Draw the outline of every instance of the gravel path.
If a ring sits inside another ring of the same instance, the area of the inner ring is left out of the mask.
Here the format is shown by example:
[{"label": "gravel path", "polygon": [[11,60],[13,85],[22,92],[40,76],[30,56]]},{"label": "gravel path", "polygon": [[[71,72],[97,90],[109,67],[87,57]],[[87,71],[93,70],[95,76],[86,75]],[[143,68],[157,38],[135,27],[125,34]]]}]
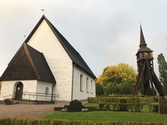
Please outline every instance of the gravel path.
[{"label": "gravel path", "polygon": [[33,104],[18,104],[8,105],[0,104],[0,117],[14,118],[18,117],[16,118],[30,118],[28,119],[38,118],[42,116],[50,113],[54,111],[54,107],[58,107],[62,106],[67,105],[70,103],[68,102],[58,102],[60,103],[50,104],[41,104],[37,105]]}]

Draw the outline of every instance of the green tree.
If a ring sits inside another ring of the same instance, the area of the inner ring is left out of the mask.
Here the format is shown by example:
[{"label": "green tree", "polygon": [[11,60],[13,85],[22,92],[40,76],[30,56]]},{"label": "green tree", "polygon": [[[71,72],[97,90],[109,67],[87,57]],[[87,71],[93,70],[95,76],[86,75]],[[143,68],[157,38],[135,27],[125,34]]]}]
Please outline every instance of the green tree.
[{"label": "green tree", "polygon": [[133,87],[131,83],[121,83],[121,85],[119,87],[120,94],[126,94],[124,95],[132,94],[132,89]]},{"label": "green tree", "polygon": [[97,96],[104,95],[104,90],[101,84],[100,83],[96,83],[96,94]]},{"label": "green tree", "polygon": [[160,54],[159,54],[157,59],[158,61],[159,76],[160,81],[164,86],[165,91],[167,94],[167,62],[166,62],[164,57],[162,53]]},{"label": "green tree", "polygon": [[117,94],[118,92],[118,88],[116,84],[114,83],[108,83],[110,84],[106,84],[108,85],[104,87],[104,94],[106,95],[113,94]]}]

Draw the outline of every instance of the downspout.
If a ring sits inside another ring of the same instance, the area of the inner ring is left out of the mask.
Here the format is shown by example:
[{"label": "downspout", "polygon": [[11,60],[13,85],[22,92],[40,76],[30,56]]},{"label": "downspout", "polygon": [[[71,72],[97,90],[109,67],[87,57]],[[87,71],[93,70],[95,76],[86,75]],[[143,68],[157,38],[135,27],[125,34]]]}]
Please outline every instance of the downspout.
[{"label": "downspout", "polygon": [[74,66],[75,64],[73,62],[72,69],[72,81],[71,94],[71,102],[73,99],[73,88],[74,84],[73,86],[74,82]]},{"label": "downspout", "polygon": [[52,93],[51,98],[51,102],[55,102],[53,100],[53,91],[56,84],[55,82],[52,87]]}]

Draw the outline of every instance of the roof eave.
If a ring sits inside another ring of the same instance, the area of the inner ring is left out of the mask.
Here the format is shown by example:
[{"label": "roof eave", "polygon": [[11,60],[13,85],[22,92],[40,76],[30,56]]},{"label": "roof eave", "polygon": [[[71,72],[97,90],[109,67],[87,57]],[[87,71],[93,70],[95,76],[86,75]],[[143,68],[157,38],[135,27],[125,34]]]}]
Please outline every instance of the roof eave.
[{"label": "roof eave", "polygon": [[83,68],[75,62],[72,63],[80,68],[92,77],[92,78],[97,79],[97,77],[92,73],[94,72],[90,73]]}]

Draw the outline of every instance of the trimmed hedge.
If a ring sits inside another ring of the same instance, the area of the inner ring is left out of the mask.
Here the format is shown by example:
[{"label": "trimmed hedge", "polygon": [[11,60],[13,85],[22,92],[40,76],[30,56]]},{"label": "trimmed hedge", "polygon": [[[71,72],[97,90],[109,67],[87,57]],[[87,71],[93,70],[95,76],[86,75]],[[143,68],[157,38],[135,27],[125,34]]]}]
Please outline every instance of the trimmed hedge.
[{"label": "trimmed hedge", "polygon": [[[123,111],[134,111],[139,112],[141,111],[144,104],[147,104],[148,106],[148,110],[151,112],[158,112],[158,105],[156,104],[152,104],[152,102],[156,102],[158,101],[158,97],[156,96],[131,96],[133,95],[125,96],[119,96],[112,95],[108,96],[92,97],[88,97],[88,103],[98,103],[99,105],[99,110],[106,110]],[[121,99],[122,100],[126,101],[123,103],[121,103]]]},{"label": "trimmed hedge", "polygon": [[63,120],[57,119],[53,120],[39,119],[29,119],[13,118],[0,118],[0,125],[167,125],[167,122],[137,122],[133,121],[125,122],[109,121],[103,122],[98,122],[86,120],[85,121],[73,120]]},{"label": "trimmed hedge", "polygon": [[147,103],[157,102],[158,98],[159,97],[153,96],[147,96],[143,97],[139,96],[108,96],[106,97],[101,96],[97,97],[88,97],[88,103],[100,103],[98,102],[109,103],[113,102],[115,103],[119,103],[119,101],[123,99],[127,101],[127,103],[139,103],[143,101],[147,101]]},{"label": "trimmed hedge", "polygon": [[99,103],[99,110],[104,110],[111,111],[109,110],[116,111],[130,111],[141,112],[141,111],[143,107],[143,105],[138,103],[133,103],[135,104],[129,103],[131,104],[125,103],[127,104],[119,103]]}]

